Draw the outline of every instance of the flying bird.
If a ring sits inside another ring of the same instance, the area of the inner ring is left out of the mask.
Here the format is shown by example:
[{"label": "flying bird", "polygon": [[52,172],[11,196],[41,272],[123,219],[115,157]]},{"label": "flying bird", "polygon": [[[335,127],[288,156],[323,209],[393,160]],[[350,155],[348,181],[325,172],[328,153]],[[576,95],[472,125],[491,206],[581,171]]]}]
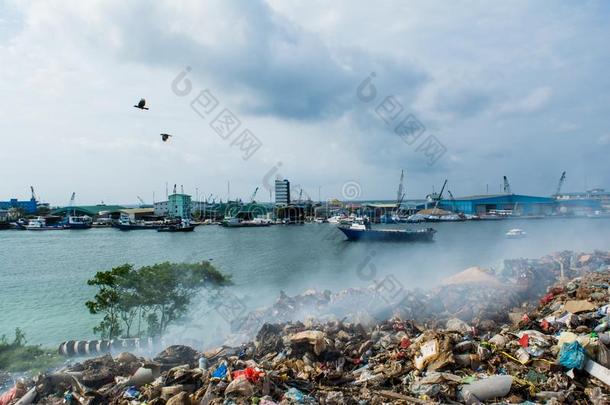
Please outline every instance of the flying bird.
[{"label": "flying bird", "polygon": [[149,110],[149,108],[144,105],[146,105],[146,101],[143,97],[136,106],[135,104],[134,107],[137,108],[144,110]]},{"label": "flying bird", "polygon": [[172,135],[164,133],[160,134],[161,137],[163,142],[167,142],[168,140]]}]

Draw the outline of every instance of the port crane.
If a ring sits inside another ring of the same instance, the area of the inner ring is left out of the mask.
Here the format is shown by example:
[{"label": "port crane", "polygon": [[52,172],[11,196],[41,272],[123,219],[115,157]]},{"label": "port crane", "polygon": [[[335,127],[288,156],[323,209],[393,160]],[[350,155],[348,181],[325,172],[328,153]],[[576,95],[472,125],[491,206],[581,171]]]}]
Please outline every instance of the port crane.
[{"label": "port crane", "polygon": [[137,196],[137,198],[139,201],[140,202],[140,206],[141,208],[145,206],[146,204],[144,200],[139,196]]},{"label": "port crane", "polygon": [[255,202],[255,198],[257,193],[259,189],[259,187],[257,186],[254,191],[252,195],[251,196],[250,201],[254,203]]},{"label": "port crane", "polygon": [[31,199],[37,201],[37,198],[35,193],[34,188],[33,186],[30,186],[31,192]]},{"label": "port crane", "polygon": [[504,193],[508,194],[512,194],[511,189],[507,176],[503,176],[503,189]]},{"label": "port crane", "polygon": [[436,200],[434,208],[436,209],[440,200],[442,199],[443,192],[445,188],[448,181],[449,180],[445,179],[444,183],[438,196]]},{"label": "port crane", "polygon": [[560,193],[566,178],[566,171],[563,171],[557,186],[556,191],[554,195],[556,197],[558,197]]},{"label": "port crane", "polygon": [[447,191],[450,197],[451,202],[452,206],[452,211],[455,212],[455,200],[453,195],[449,189]]},{"label": "port crane", "polygon": [[404,198],[403,188],[404,174],[404,170],[401,170],[401,173],[400,180],[397,192],[397,203],[400,204]]}]

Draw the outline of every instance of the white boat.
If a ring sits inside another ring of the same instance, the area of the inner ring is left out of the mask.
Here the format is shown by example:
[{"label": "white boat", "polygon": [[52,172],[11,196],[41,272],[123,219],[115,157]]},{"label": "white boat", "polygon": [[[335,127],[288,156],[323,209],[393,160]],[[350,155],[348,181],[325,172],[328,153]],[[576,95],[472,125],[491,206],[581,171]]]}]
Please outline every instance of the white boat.
[{"label": "white boat", "polygon": [[410,223],[414,223],[425,222],[426,220],[426,216],[419,214],[415,213],[417,214],[410,215],[407,219],[407,222]]},{"label": "white boat", "polygon": [[66,224],[66,227],[72,229],[88,229],[92,227],[93,222],[91,217],[85,215],[83,216],[68,216]]},{"label": "white boat", "polygon": [[24,226],[26,230],[40,231],[45,230],[60,230],[67,229],[63,226],[47,226],[45,218],[41,217],[37,217],[36,219],[30,219],[26,225]]},{"label": "white boat", "polygon": [[527,234],[524,230],[515,228],[510,230],[505,234],[507,238],[514,239],[524,238],[528,235]]},{"label": "white boat", "polygon": [[337,215],[333,216],[328,218],[328,223],[335,224],[339,224],[339,223],[342,218],[341,216]]}]

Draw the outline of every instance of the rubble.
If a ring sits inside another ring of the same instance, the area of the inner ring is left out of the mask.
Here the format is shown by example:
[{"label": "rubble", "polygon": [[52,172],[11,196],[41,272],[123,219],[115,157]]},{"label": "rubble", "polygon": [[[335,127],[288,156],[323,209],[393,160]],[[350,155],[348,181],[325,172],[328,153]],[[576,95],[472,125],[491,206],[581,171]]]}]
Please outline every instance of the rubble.
[{"label": "rubble", "polygon": [[[598,251],[588,255],[564,252],[535,260],[513,260],[497,271],[481,277],[482,269],[470,270],[465,280],[457,277],[430,292],[415,291],[389,308],[390,317],[363,324],[348,316],[321,317],[314,321],[281,320],[304,307],[305,300],[325,315],[329,305],[343,306],[346,297],[367,297],[361,289],[336,294],[309,292],[301,298],[282,296],[275,307],[258,312],[257,317],[278,314],[281,322],[267,322],[258,329],[253,339],[236,347],[226,346],[203,352],[184,346],[170,346],[151,360],[129,354],[105,355],[25,382],[6,396],[11,404],[30,395],[40,404],[164,404],[168,405],[255,404],[299,404],[468,403],[585,403],[602,404],[610,402],[610,268],[610,254]],[[487,289],[479,281],[486,280]]]}]

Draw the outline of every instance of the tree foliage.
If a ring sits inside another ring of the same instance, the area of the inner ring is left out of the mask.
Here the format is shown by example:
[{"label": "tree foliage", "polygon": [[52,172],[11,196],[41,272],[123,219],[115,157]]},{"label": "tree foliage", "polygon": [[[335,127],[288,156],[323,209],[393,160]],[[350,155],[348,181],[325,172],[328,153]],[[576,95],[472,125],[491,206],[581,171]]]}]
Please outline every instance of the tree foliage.
[{"label": "tree foliage", "polygon": [[178,321],[186,314],[193,296],[204,288],[211,289],[222,287],[231,284],[231,278],[216,269],[211,263],[205,261],[200,263],[161,263],[136,269],[131,264],[125,264],[106,271],[98,272],[92,279],[88,280],[88,284],[99,288],[94,299],[85,303],[91,314],[103,314],[102,320],[94,329],[94,333],[99,333],[103,338],[110,339],[121,336],[127,337],[140,336],[157,336],[163,334],[171,323]]}]

